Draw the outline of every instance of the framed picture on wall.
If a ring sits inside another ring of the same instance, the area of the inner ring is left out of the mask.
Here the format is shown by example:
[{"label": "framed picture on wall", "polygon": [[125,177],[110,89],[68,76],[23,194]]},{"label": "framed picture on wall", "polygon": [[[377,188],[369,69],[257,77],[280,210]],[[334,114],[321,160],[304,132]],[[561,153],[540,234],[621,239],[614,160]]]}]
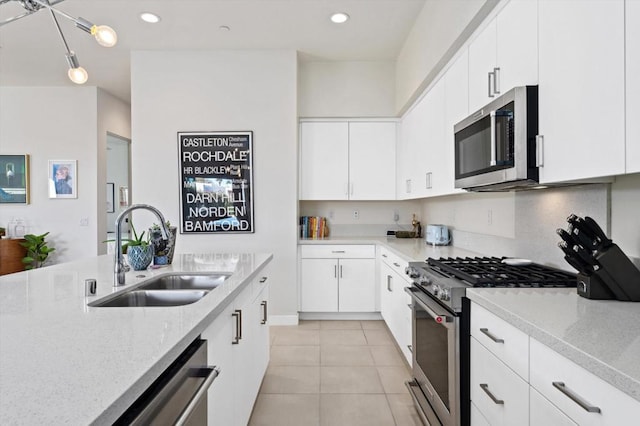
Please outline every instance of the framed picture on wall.
[{"label": "framed picture on wall", "polygon": [[0,155],[0,203],[4,203],[29,204],[29,155]]},{"label": "framed picture on wall", "polygon": [[114,183],[107,183],[106,192],[106,203],[107,213],[115,213],[114,196],[115,187]]},{"label": "framed picture on wall", "polygon": [[49,189],[49,198],[77,198],[77,160],[49,160],[48,163]]}]

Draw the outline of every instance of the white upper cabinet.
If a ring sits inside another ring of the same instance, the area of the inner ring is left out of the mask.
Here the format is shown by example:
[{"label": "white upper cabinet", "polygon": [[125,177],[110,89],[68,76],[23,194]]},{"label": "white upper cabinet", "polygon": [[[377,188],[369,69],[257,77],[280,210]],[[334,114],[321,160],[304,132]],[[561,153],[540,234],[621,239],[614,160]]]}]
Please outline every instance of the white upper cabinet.
[{"label": "white upper cabinet", "polygon": [[625,3],[626,55],[626,173],[635,173],[640,172],[640,1],[634,0],[627,0]]},{"label": "white upper cabinet", "polygon": [[349,179],[350,189],[349,200],[392,200],[396,198],[395,189],[396,185],[395,158],[395,150],[397,127],[396,122],[349,122]]},{"label": "white upper cabinet", "polygon": [[469,94],[468,81],[468,52],[466,48],[447,71],[444,77],[445,91],[445,130],[444,142],[445,146],[444,151],[444,171],[445,175],[442,190],[442,194],[448,194],[465,191],[461,189],[455,189],[455,141],[454,128],[455,124],[467,117],[469,113],[468,92]]},{"label": "white upper cabinet", "polygon": [[498,96],[517,86],[538,84],[538,53],[537,2],[529,0],[511,0],[469,45],[469,107],[471,111],[478,110]]},{"label": "white upper cabinet", "polygon": [[333,122],[301,122],[300,127],[300,200],[395,200],[395,163],[396,121],[374,122],[360,122],[337,121]]},{"label": "white upper cabinet", "polygon": [[572,0],[540,0],[539,5],[539,130],[542,146],[542,166],[540,170],[540,183],[549,183],[621,174],[625,173],[625,103],[624,0],[597,0],[576,2]]}]

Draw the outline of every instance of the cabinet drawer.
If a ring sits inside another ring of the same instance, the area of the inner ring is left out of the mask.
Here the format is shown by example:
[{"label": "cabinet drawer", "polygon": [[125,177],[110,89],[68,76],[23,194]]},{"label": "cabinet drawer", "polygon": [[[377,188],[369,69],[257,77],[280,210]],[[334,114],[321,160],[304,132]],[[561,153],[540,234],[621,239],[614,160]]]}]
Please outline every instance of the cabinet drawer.
[{"label": "cabinet drawer", "polygon": [[375,258],[375,245],[300,245],[300,253],[302,258]]},{"label": "cabinet drawer", "polygon": [[491,352],[517,373],[521,377],[528,382],[529,374],[529,339],[528,335],[490,312],[477,304],[473,303],[471,309],[471,329],[470,334],[486,347]]},{"label": "cabinet drawer", "polygon": [[530,421],[529,426],[577,426],[575,422],[574,422],[533,388],[530,387]]},{"label": "cabinet drawer", "polygon": [[529,404],[529,384],[517,375],[474,338],[471,337],[471,367],[470,390],[471,400],[491,426],[503,425],[507,426],[528,424]]},{"label": "cabinet drawer", "polygon": [[411,282],[405,272],[405,269],[408,265],[408,261],[404,260],[399,256],[393,253],[389,250],[384,247],[380,249],[380,257],[383,262],[396,272],[408,282]]},{"label": "cabinet drawer", "polygon": [[530,384],[554,405],[567,415],[575,422],[581,425],[618,425],[629,424],[630,420],[640,414],[640,402],[614,387],[531,337],[530,341],[531,371]]}]

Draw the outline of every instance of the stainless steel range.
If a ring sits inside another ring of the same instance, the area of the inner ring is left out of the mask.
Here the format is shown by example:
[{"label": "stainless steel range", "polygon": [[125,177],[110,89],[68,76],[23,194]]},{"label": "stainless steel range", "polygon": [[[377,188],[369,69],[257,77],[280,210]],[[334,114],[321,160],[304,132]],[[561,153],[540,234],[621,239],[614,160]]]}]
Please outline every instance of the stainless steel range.
[{"label": "stainless steel range", "polygon": [[522,260],[492,257],[476,258],[430,258],[425,262],[411,262],[405,272],[413,279],[412,286],[405,289],[412,297],[413,323],[413,379],[407,385],[424,423],[428,425],[466,425],[470,424],[469,409],[469,329],[470,305],[465,295],[468,287],[576,287],[576,275],[567,272]]}]

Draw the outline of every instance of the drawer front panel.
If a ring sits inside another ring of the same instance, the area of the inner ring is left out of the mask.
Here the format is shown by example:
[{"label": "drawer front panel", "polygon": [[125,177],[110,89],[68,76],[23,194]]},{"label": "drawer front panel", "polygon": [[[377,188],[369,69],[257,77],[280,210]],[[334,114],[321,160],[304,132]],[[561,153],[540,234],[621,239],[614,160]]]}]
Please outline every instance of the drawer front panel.
[{"label": "drawer front panel", "polygon": [[381,247],[380,252],[381,260],[402,277],[408,282],[410,283],[410,278],[405,274],[405,269],[408,265],[408,261],[405,260],[393,253],[389,250]]},{"label": "drawer front panel", "polygon": [[471,309],[471,335],[481,343],[492,353],[500,359],[526,381],[529,381],[529,339],[528,335],[490,312],[477,304],[473,303]]},{"label": "drawer front panel", "polygon": [[640,403],[626,394],[531,337],[530,341],[531,361],[531,386],[538,390],[541,394],[578,424],[583,425],[618,425],[629,424],[630,420],[640,414]]},{"label": "drawer front panel", "polygon": [[573,421],[533,388],[530,388],[530,421],[529,426],[577,426],[577,424]]},{"label": "drawer front panel", "polygon": [[528,424],[529,406],[529,385],[483,346],[472,336],[471,341],[471,378],[470,382],[471,390],[471,399],[473,403],[488,422],[494,426],[503,425],[507,426]]},{"label": "drawer front panel", "polygon": [[331,259],[340,258],[375,258],[375,245],[300,245],[300,253],[302,258],[327,258]]}]

